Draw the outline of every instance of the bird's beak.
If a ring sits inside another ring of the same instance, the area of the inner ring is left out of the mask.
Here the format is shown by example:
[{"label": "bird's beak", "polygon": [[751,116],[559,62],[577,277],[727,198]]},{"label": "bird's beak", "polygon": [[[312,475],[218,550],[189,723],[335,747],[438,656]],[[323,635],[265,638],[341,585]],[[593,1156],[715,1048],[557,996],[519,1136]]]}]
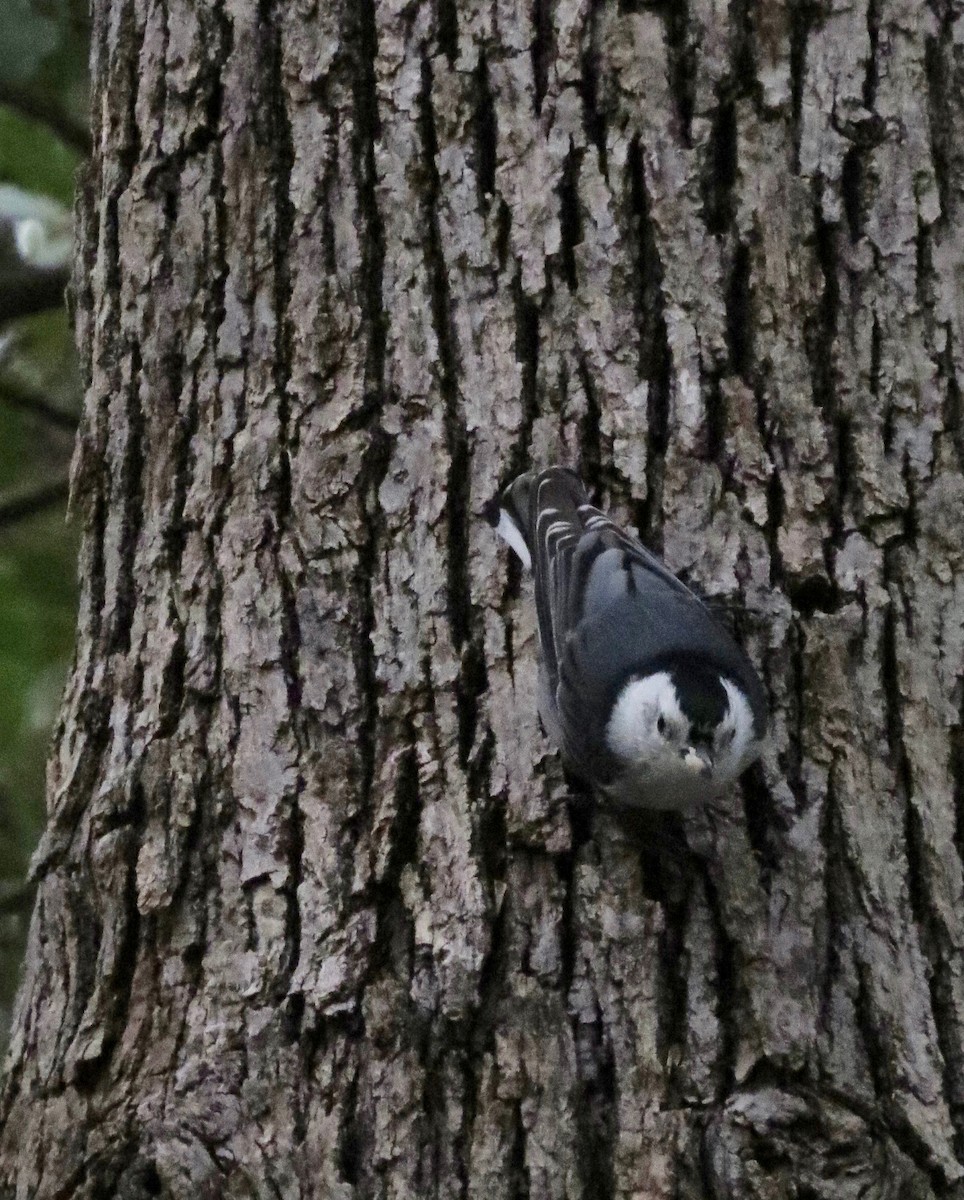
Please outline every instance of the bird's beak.
[{"label": "bird's beak", "polygon": [[708,750],[701,747],[690,746],[685,749],[682,754],[684,765],[695,773],[708,778],[713,768],[713,760]]}]

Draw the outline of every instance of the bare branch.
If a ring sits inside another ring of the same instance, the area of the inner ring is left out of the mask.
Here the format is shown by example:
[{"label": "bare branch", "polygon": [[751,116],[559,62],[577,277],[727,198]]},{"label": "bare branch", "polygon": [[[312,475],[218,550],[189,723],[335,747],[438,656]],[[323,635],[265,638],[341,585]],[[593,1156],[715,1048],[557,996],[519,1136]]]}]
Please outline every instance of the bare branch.
[{"label": "bare branch", "polygon": [[33,516],[47,508],[60,503],[66,505],[69,489],[69,480],[64,477],[52,484],[44,486],[29,494],[0,503],[0,528],[10,525],[19,520]]},{"label": "bare branch", "polygon": [[5,378],[0,383],[0,402],[10,408],[32,414],[51,426],[74,433],[78,426],[78,418],[72,413],[64,410],[42,395],[26,387],[15,379]]},{"label": "bare branch", "polygon": [[36,882],[26,882],[8,889],[0,890],[0,915],[28,912],[32,906],[36,892]]},{"label": "bare branch", "polygon": [[0,322],[17,318],[64,306],[64,294],[70,274],[69,267],[43,268],[19,264],[15,266],[0,267]]},{"label": "bare branch", "polygon": [[0,104],[5,104],[27,117],[45,125],[66,145],[85,157],[90,155],[92,148],[89,130],[70,113],[48,96],[22,90],[8,82],[0,81]]}]

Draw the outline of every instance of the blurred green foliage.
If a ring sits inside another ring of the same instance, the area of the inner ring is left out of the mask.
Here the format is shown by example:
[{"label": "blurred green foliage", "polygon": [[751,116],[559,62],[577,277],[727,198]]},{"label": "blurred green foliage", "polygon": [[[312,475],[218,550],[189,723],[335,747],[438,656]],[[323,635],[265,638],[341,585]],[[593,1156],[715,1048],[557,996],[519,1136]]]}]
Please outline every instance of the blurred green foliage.
[{"label": "blurred green foliage", "polygon": [[0,85],[17,87],[41,100],[50,108],[61,107],[82,128],[87,123],[87,89],[89,22],[86,0],[3,0],[0,10]]},{"label": "blurred green foliage", "polygon": [[[73,441],[72,426],[80,412],[81,390],[76,354],[64,305],[51,310],[0,324],[0,951],[0,1042],[5,1040],[30,911],[30,894],[24,890],[27,866],[42,827],[44,810],[44,769],[75,634],[77,529],[65,522],[65,487]],[[87,139],[87,61],[89,32],[85,2],[74,0],[0,0],[0,184],[13,184],[71,207],[75,172],[83,160]]]},{"label": "blurred green foliage", "polygon": [[[78,162],[78,153],[67,146],[40,121],[20,114],[7,107],[0,107],[0,180],[17,183],[28,190],[51,196],[71,205],[74,173]],[[37,154],[25,154],[26,147],[33,147]]]},{"label": "blurred green foliage", "polygon": [[64,25],[68,18],[66,6],[54,4],[36,4],[29,0],[7,0],[0,14],[0,73],[9,80],[30,83],[38,76],[45,62],[55,54],[64,37]]}]

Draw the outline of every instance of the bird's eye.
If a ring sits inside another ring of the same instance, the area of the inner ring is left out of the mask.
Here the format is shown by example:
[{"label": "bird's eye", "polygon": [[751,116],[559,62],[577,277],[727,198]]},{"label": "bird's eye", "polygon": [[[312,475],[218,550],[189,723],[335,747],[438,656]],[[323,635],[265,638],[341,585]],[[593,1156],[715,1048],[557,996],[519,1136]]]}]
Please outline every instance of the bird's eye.
[{"label": "bird's eye", "polygon": [[660,715],[657,722],[657,730],[662,735],[666,734],[667,723],[664,716]]}]

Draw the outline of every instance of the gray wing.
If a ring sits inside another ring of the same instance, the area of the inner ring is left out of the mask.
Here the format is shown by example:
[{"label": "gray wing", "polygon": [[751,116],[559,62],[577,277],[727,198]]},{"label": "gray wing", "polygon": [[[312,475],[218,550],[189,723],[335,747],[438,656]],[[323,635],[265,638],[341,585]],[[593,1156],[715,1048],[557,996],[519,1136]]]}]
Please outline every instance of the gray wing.
[{"label": "gray wing", "polygon": [[532,561],[541,651],[544,696],[553,708],[543,718],[574,768],[585,776],[605,783],[616,767],[605,745],[605,725],[615,697],[631,677],[659,669],[661,662],[692,656],[734,679],[750,697],[760,696],[760,712],[765,708],[753,665],[697,596],[633,537],[590,503],[580,479],[569,469],[553,467],[538,474],[521,475],[503,495],[502,507],[524,537]]},{"label": "gray wing", "polygon": [[688,624],[702,616],[713,622],[701,601],[637,540],[590,503],[580,480],[568,469],[553,467],[536,476],[523,476],[513,486],[517,506],[527,510],[521,522],[531,554],[542,653],[552,691],[556,690],[561,665],[577,631],[593,639],[593,652],[602,656],[601,663],[622,662],[665,645],[679,611],[691,614]]},{"label": "gray wing", "polygon": [[664,661],[698,657],[732,678],[752,697],[759,687],[754,670],[727,630],[717,622],[703,602],[633,537],[589,503],[581,483],[570,472],[551,469],[539,476],[530,492],[530,529],[541,645],[548,693],[555,697],[556,723],[563,748],[574,768],[591,778],[604,781],[616,768],[605,744],[605,724],[617,694],[631,677],[659,669]]},{"label": "gray wing", "polygon": [[556,702],[564,747],[575,765],[593,778],[606,779],[614,767],[605,743],[605,724],[617,695],[631,677],[658,670],[662,662],[692,655],[705,658],[706,647],[731,649],[739,659],[743,655],[700,600],[646,550],[605,518],[608,528],[599,523],[585,530],[574,555],[568,608],[555,614],[557,654]]}]

